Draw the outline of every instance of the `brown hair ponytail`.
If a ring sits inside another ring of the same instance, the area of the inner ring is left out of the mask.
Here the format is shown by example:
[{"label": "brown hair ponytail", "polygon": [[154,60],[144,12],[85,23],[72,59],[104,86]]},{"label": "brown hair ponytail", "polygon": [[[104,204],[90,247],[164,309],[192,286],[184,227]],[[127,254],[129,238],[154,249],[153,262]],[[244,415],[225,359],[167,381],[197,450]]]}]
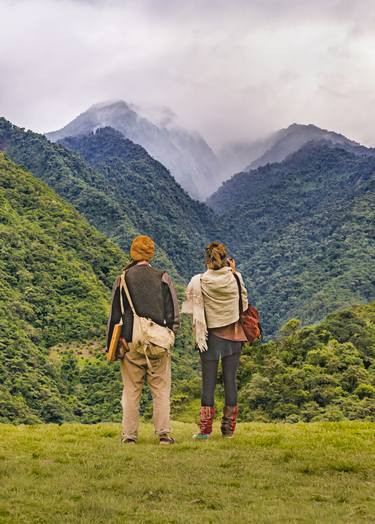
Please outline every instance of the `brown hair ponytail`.
[{"label": "brown hair ponytail", "polygon": [[227,249],[223,243],[217,242],[211,242],[205,249],[205,263],[209,269],[217,270],[222,268],[226,265],[227,255]]}]

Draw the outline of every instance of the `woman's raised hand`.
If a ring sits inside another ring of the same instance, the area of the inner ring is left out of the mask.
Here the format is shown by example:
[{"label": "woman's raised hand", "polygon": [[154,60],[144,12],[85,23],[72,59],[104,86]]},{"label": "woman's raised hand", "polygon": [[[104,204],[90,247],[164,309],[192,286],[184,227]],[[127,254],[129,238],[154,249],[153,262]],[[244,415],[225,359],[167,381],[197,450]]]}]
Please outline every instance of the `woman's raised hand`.
[{"label": "woman's raised hand", "polygon": [[227,263],[233,273],[236,272],[236,264],[234,259],[232,258],[227,258]]}]

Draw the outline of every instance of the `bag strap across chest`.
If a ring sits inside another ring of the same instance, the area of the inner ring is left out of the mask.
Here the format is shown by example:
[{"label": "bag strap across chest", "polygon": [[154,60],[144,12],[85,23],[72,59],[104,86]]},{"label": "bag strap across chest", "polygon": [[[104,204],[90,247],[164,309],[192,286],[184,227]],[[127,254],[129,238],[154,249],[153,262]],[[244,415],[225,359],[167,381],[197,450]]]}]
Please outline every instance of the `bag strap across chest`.
[{"label": "bag strap across chest", "polygon": [[123,323],[124,311],[124,306],[123,301],[122,290],[124,286],[123,282],[122,281],[120,277],[119,290],[119,297],[121,316],[120,322],[121,324]]},{"label": "bag strap across chest", "polygon": [[239,295],[239,316],[241,316],[243,309],[242,292],[240,280],[237,274],[235,273],[233,273],[233,275],[236,281],[238,287]]},{"label": "bag strap across chest", "polygon": [[124,289],[129,305],[132,311],[133,315],[138,316],[135,310],[126,281],[125,274],[123,273],[120,278],[120,290],[121,302],[122,300],[121,286]]}]

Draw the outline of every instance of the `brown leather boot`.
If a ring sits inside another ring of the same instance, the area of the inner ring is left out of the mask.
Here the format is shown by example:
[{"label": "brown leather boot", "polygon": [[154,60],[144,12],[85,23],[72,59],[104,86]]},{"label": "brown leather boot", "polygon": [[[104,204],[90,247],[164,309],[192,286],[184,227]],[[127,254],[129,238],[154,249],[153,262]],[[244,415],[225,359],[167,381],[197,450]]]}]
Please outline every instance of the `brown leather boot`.
[{"label": "brown leather boot", "polygon": [[201,406],[200,411],[200,422],[199,426],[200,428],[200,432],[194,435],[193,434],[193,438],[199,440],[204,440],[208,439],[210,434],[212,433],[212,429],[213,421],[215,413],[215,408],[210,406]]},{"label": "brown leather boot", "polygon": [[233,437],[235,431],[236,425],[236,420],[238,412],[238,405],[234,406],[225,406],[223,410],[223,414],[221,426],[221,430],[223,437],[229,438]]}]

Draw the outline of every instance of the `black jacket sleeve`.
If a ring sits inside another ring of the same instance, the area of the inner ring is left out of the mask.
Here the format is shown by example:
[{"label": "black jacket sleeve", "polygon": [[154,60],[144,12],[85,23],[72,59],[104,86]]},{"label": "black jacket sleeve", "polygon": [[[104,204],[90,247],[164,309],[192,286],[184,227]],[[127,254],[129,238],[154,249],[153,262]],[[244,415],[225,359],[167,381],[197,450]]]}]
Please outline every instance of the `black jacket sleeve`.
[{"label": "black jacket sleeve", "polygon": [[162,289],[164,305],[164,310],[167,328],[168,327],[174,331],[176,331],[180,324],[179,309],[177,295],[172,281],[167,273],[164,273],[162,277]]},{"label": "black jacket sleeve", "polygon": [[120,321],[121,315],[121,311],[119,297],[119,290],[120,292],[119,283],[119,277],[117,277],[114,283],[112,293],[112,298],[111,309],[109,317],[107,326],[106,345],[106,349],[108,352],[110,344],[114,327],[114,325]]}]

